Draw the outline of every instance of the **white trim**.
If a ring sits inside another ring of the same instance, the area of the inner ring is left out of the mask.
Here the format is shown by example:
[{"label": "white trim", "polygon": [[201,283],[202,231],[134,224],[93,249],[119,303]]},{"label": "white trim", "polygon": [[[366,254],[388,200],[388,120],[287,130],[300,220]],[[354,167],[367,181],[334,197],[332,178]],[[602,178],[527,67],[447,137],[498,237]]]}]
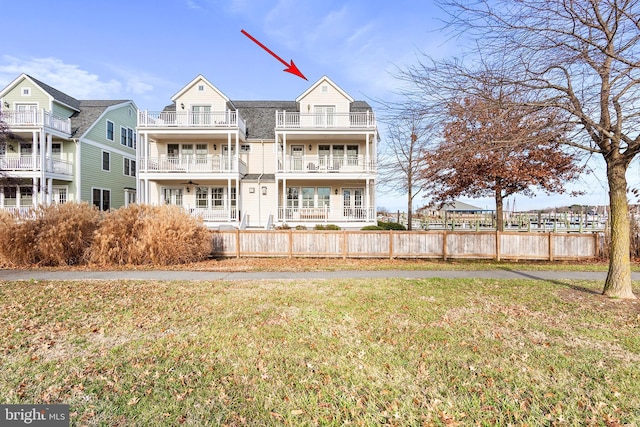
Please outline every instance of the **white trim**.
[{"label": "white trim", "polygon": [[344,97],[351,103],[355,100],[343,90],[326,76],[324,76],[321,78],[304,92],[297,97],[295,101],[299,103],[301,100],[323,83],[327,83],[333,87]]},{"label": "white trim", "polygon": [[230,102],[230,99],[221,91],[217,87],[211,83],[201,74],[200,74],[186,85],[179,91],[171,97],[171,101],[175,101],[186,92],[194,86],[200,81],[204,82],[227,102]]},{"label": "white trim", "polygon": [[[110,112],[117,109],[121,108],[126,105],[130,105],[134,108],[134,112],[138,110],[136,104],[131,100],[127,100],[127,101],[107,107],[101,114],[87,129],[83,134],[78,137],[81,141],[87,134],[91,132],[93,128],[96,124],[101,123],[104,118],[105,120],[105,115]],[[137,125],[137,118],[136,120],[136,127]],[[115,134],[115,128],[114,131]]]}]

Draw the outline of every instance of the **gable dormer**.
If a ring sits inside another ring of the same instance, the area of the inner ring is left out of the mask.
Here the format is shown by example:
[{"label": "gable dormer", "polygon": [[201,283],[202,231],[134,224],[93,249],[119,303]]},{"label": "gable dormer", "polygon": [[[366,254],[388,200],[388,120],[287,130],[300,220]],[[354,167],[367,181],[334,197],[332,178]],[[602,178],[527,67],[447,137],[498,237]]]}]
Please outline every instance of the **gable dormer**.
[{"label": "gable dormer", "polygon": [[307,114],[314,114],[323,113],[327,111],[340,114],[349,112],[351,103],[355,100],[350,96],[337,85],[327,77],[325,75],[320,79],[296,99],[300,113]]},{"label": "gable dormer", "polygon": [[177,112],[200,111],[223,112],[228,110],[231,104],[228,97],[201,75],[199,75],[178,92],[171,99],[175,104]]},{"label": "gable dormer", "polygon": [[79,112],[79,104],[78,100],[28,75],[23,73],[0,92],[0,99],[3,109],[12,110],[44,110],[52,113],[56,116],[62,118],[69,118],[75,113]]}]

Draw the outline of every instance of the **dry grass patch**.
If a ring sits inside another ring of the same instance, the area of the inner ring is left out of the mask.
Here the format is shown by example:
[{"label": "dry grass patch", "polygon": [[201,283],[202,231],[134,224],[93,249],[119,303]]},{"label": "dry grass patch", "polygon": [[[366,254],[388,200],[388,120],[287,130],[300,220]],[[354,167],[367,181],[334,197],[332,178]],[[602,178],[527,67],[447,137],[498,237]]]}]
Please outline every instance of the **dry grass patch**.
[{"label": "dry grass patch", "polygon": [[70,403],[74,425],[454,425],[634,425],[640,422],[640,371],[637,366],[640,349],[640,307],[632,301],[606,302],[595,293],[600,284],[584,282],[551,283],[538,281],[454,280],[385,280],[296,281],[227,283],[129,282],[0,282],[0,353],[3,359],[0,388],[3,403]]}]

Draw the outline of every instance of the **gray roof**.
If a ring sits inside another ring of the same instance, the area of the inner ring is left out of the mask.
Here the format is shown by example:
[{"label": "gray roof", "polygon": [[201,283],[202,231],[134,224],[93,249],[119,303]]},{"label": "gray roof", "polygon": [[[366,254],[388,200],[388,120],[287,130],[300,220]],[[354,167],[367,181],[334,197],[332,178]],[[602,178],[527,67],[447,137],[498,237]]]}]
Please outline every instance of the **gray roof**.
[{"label": "gray roof", "polygon": [[81,136],[94,124],[107,108],[116,105],[129,102],[129,100],[81,100],[77,102],[80,110],[71,117],[72,135],[77,138]]},{"label": "gray roof", "polygon": [[241,117],[246,120],[248,131],[248,138],[257,139],[269,139],[273,140],[275,137],[275,129],[276,111],[297,111],[297,103],[294,101],[232,101],[237,108]]},{"label": "gray roof", "polygon": [[265,182],[275,182],[275,174],[247,174],[243,177],[242,181],[257,181],[260,177],[260,181]]},{"label": "gray roof", "polygon": [[46,92],[51,96],[57,101],[61,103],[69,106],[76,110],[80,110],[80,101],[40,81],[36,79],[31,76],[27,76],[32,80]]}]

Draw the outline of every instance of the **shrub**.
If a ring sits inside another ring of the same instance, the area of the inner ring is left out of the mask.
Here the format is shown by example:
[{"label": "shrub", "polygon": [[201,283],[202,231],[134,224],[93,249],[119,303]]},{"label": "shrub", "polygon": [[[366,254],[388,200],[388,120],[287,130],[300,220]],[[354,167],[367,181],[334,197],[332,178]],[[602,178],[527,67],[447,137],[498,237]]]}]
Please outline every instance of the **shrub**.
[{"label": "shrub", "polygon": [[22,266],[33,265],[58,266],[79,264],[83,262],[87,251],[91,245],[94,231],[98,227],[100,220],[100,214],[93,206],[86,203],[67,203],[34,208],[22,214],[15,214],[3,213],[0,217],[2,225],[0,231],[0,262],[4,265]]},{"label": "shrub", "polygon": [[378,221],[378,226],[385,230],[406,230],[405,226],[401,224],[393,222],[386,222]]},{"label": "shrub", "polygon": [[316,224],[314,228],[316,230],[341,230],[341,227],[337,226],[339,225],[331,224]]},{"label": "shrub", "polygon": [[91,261],[99,264],[134,265],[150,264],[155,265],[166,265],[193,262],[204,259],[211,254],[211,236],[201,220],[194,217],[177,207],[166,205],[161,206],[141,205],[134,204],[109,213],[96,233],[91,253]]},{"label": "shrub", "polygon": [[101,214],[95,206],[84,202],[80,203],[71,203],[57,204],[39,208],[41,214],[38,234],[36,245],[40,264],[53,266],[74,265],[82,263],[85,259],[87,251],[91,246],[95,231],[101,222]]},{"label": "shrub", "polygon": [[307,230],[307,227],[303,225],[297,225],[295,228],[295,230]]},{"label": "shrub", "polygon": [[367,225],[369,226],[365,226],[360,230],[383,230],[385,229],[381,227],[376,225]]}]

